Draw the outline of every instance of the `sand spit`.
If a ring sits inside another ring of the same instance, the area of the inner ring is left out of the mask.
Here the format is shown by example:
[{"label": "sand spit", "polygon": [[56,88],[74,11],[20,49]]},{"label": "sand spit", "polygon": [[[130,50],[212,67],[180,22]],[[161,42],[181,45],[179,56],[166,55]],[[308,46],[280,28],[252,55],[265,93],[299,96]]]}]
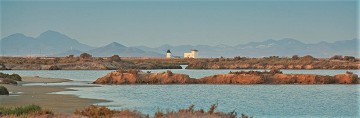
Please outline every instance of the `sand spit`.
[{"label": "sand spit", "polygon": [[68,89],[68,87],[82,87],[80,86],[36,86],[22,86],[23,84],[30,83],[52,83],[67,82],[72,81],[68,79],[54,78],[32,77],[22,77],[23,81],[16,85],[0,84],[1,85],[6,87],[10,91],[10,95],[0,96],[0,106],[10,107],[21,106],[29,104],[35,104],[40,106],[46,109],[50,109],[56,113],[66,113],[71,114],[77,109],[81,109],[90,105],[95,104],[101,102],[106,102],[106,100],[89,99],[83,98],[79,98],[78,96],[72,95],[50,94],[54,92],[66,91],[70,91],[73,89]]}]

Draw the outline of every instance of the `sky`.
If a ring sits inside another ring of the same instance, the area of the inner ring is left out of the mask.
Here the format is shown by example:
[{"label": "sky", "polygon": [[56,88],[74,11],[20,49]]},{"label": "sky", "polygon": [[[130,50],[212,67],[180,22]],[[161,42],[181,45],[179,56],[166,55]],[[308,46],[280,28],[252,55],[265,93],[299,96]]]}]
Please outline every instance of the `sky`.
[{"label": "sky", "polygon": [[129,46],[136,46],[143,45],[151,47],[156,47],[164,44],[177,45],[216,45],[223,44],[231,46],[255,41],[256,42],[271,39],[293,38],[306,43],[315,43],[323,41],[332,42],[342,40],[349,40],[358,37],[359,4],[357,0],[260,0],[253,1],[241,0],[224,1],[216,0],[209,1],[207,0],[200,0],[194,1],[190,0],[182,1],[175,0],[163,1],[154,1],[150,0],[142,1],[128,1],[122,0],[100,1],[94,0],[90,1],[76,0],[78,1],[58,0],[51,1],[41,0],[36,1],[24,0],[1,0],[1,39],[15,33],[22,33],[32,37],[36,37],[43,32],[51,30],[60,32],[83,43],[93,46],[102,46],[113,42],[117,42]]}]

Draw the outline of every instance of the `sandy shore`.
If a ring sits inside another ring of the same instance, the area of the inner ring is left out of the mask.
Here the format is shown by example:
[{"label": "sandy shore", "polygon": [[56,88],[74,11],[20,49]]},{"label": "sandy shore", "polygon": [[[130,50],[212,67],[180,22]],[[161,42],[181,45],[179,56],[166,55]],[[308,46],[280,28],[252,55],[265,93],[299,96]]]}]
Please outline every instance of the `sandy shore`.
[{"label": "sandy shore", "polygon": [[19,106],[30,104],[34,104],[42,106],[44,108],[49,109],[57,113],[67,113],[71,114],[77,109],[81,109],[90,105],[95,104],[101,102],[106,102],[106,100],[88,99],[78,97],[74,95],[48,94],[54,92],[66,91],[70,91],[73,89],[66,89],[69,87],[81,87],[79,86],[25,86],[21,86],[22,84],[31,83],[50,83],[65,82],[72,81],[67,79],[53,78],[31,77],[22,77],[23,82],[19,82],[19,86],[12,85],[0,84],[1,85],[6,87],[11,93],[9,96],[4,95],[0,96],[0,106],[10,107]]}]

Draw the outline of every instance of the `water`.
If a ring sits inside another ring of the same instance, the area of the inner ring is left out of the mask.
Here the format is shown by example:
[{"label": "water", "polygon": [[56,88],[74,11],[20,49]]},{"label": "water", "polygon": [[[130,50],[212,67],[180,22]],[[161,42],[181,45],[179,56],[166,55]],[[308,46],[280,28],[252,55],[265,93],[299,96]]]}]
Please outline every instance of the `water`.
[{"label": "water", "polygon": [[[7,73],[9,74],[16,73],[22,76],[36,76],[45,77],[58,78],[62,78],[69,79],[77,81],[95,81],[96,79],[101,77],[112,71],[116,71],[114,70],[0,70],[0,72]],[[219,70],[199,70],[177,69],[159,69],[157,70],[141,70],[144,72],[150,71],[154,73],[159,72],[165,72],[166,70],[170,70],[174,73],[179,73],[188,74],[190,77],[195,78],[199,78],[212,75],[229,73],[231,71],[247,71],[251,70],[260,71],[265,71],[262,69],[243,69],[233,70],[229,69]],[[360,70],[281,70],[283,73],[288,74],[310,74],[331,75],[342,74],[348,71],[359,74],[360,76]]]},{"label": "water", "polygon": [[[206,112],[212,104],[218,103],[217,111],[230,112],[234,110],[239,114],[244,113],[251,116],[258,117],[351,117],[360,117],[359,100],[359,89],[360,85],[101,85],[101,87],[85,87],[71,88],[79,91],[71,91],[59,92],[56,94],[73,94],[83,98],[107,99],[113,101],[106,103],[98,103],[113,109],[122,109],[127,108],[140,110],[145,113],[153,114],[156,110],[175,110],[181,108],[186,108],[194,103],[196,109],[203,108]],[[7,70],[0,72],[11,73],[17,73],[21,75],[71,79],[76,81],[67,83],[61,83],[61,85],[88,85],[87,83],[93,81],[111,71],[112,70],[62,70],[54,71],[40,70],[36,71],[18,70]],[[192,77],[197,78],[222,73],[227,73],[235,70],[189,70],[179,69],[177,70],[171,70],[175,73],[181,73],[188,74]],[[327,75],[333,75],[347,72],[345,70],[283,70],[284,73],[307,73]],[[162,72],[166,70],[144,70],[142,71]],[[352,70],[350,71],[359,74],[360,70]]]}]

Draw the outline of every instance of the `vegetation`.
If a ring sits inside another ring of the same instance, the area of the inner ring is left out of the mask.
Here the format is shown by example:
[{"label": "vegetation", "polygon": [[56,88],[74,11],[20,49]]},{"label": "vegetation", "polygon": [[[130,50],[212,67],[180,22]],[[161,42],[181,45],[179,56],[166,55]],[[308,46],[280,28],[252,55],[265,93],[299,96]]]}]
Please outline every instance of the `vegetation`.
[{"label": "vegetation", "polygon": [[2,86],[0,86],[0,95],[9,95],[9,92],[6,87]]},{"label": "vegetation", "polygon": [[109,61],[114,61],[118,62],[122,60],[121,59],[119,55],[114,55],[109,58],[111,60]]},{"label": "vegetation", "polygon": [[0,70],[7,70],[6,66],[4,64],[0,63]]},{"label": "vegetation", "polygon": [[273,70],[269,72],[251,71],[247,72],[243,71],[237,72],[230,72],[230,74],[220,74],[204,77],[205,78],[195,79],[201,84],[358,84],[360,79],[357,74],[355,74],[348,72],[344,74],[338,74],[334,76],[323,75],[309,74],[282,74],[282,72],[277,70]]},{"label": "vegetation", "polygon": [[21,81],[22,79],[20,75],[16,74],[10,74],[12,75],[3,73],[0,72],[0,78],[6,78],[11,79],[17,81]]},{"label": "vegetation", "polygon": [[118,69],[117,72],[122,73],[129,73],[135,75],[139,75],[137,74],[141,71],[140,70],[134,69],[127,69],[129,70],[125,69]]},{"label": "vegetation", "polygon": [[98,78],[95,82],[94,80],[93,84],[187,84],[194,83],[195,79],[191,78],[187,75],[183,74],[178,74],[170,72],[172,71],[168,71],[161,73],[152,73],[148,71],[149,72],[141,72],[138,70],[132,69],[128,70],[120,69],[115,72],[111,72],[104,76],[105,77]]},{"label": "vegetation", "polygon": [[275,68],[280,69],[360,69],[360,61],[354,57],[350,56],[340,57],[337,56],[333,58],[328,59],[322,58],[315,58],[309,55],[301,57],[297,55],[295,55],[290,58],[286,57],[272,56],[260,58],[254,58],[242,57],[238,56],[233,58],[214,58],[200,59],[194,60],[189,62],[187,69],[271,69]]},{"label": "vegetation", "polygon": [[51,57],[42,57],[44,58],[36,57],[4,57],[0,60],[0,64],[2,63],[8,68],[6,69],[21,70],[76,70],[106,70],[129,69],[181,69],[181,64],[186,64],[186,60],[178,59],[165,59],[160,58],[148,59],[144,58],[124,59],[117,55],[114,55],[110,57],[91,57],[91,55],[83,54],[78,57],[71,55],[64,57],[59,57],[55,58]]},{"label": "vegetation", "polygon": [[249,71],[238,71],[234,72],[230,71],[229,74],[249,74],[253,75],[268,74],[273,74],[271,75],[276,74],[282,74],[282,72],[278,69],[271,69],[270,71],[266,71],[266,70],[262,72],[260,71],[251,71],[253,70]]},{"label": "vegetation", "polygon": [[143,72],[139,73],[139,70],[119,70],[116,72],[111,72],[93,82],[93,84],[148,84],[356,84],[360,81],[358,75],[350,72],[343,74],[338,74],[334,76],[330,76],[311,74],[283,74],[280,70],[275,68],[269,71],[242,71],[234,72],[230,71],[229,74],[219,74],[196,79],[194,78],[190,78],[189,75],[173,73],[170,71],[159,73]]},{"label": "vegetation", "polygon": [[29,105],[18,107],[9,107],[11,108],[1,107],[0,105],[0,117],[1,115],[16,116],[24,116],[26,117],[27,115],[32,116],[49,115],[53,115],[53,112],[49,110],[44,109],[43,110],[40,106],[32,104],[33,105]]},{"label": "vegetation", "polygon": [[87,53],[83,53],[80,55],[80,59],[89,59],[93,56]]},{"label": "vegetation", "polygon": [[60,70],[60,68],[58,66],[54,65],[53,65],[49,67],[49,70]]},{"label": "vegetation", "polygon": [[17,74],[10,74],[12,75],[3,73],[0,72],[0,84],[17,84],[16,80],[17,81],[21,81],[23,79]]},{"label": "vegetation", "polygon": [[181,65],[189,65],[186,69],[270,69],[274,68],[283,69],[360,69],[360,61],[352,56],[344,56],[336,55],[328,59],[324,58],[315,58],[309,55],[302,56],[295,55],[291,57],[286,57],[272,56],[260,58],[253,58],[237,56],[233,58],[196,58],[198,59],[178,58],[169,59],[163,58],[125,58],[118,55],[114,55],[110,57],[92,57],[90,54],[84,53],[79,56],[70,55],[65,57],[3,57],[0,61],[0,68],[6,66],[6,69],[17,69],[40,70],[58,69],[65,70],[85,70],[89,69],[94,70],[102,70],[109,69],[113,70],[122,69],[181,69]]},{"label": "vegetation", "polygon": [[354,56],[344,56],[344,57],[341,55],[334,55],[334,56],[329,59],[332,60],[338,60],[351,61],[353,62],[358,61]]},{"label": "vegetation", "polygon": [[[223,118],[236,118],[238,114],[234,111],[229,113],[217,112],[215,111],[218,105],[214,104],[208,109],[210,110],[206,112],[202,109],[196,110],[194,110],[194,105],[189,106],[187,109],[180,109],[177,111],[168,111],[166,112],[158,111],[153,114],[154,118],[176,118],[183,117],[181,118],[192,117],[202,117]],[[82,110],[75,110],[74,114],[88,117],[97,118],[102,118],[119,117],[144,118],[148,118],[150,114],[143,114],[139,111],[126,109],[122,110],[111,110],[105,107],[101,106],[96,106],[92,105]],[[242,114],[241,118],[247,118],[249,117],[243,114]]]},{"label": "vegetation", "polygon": [[122,111],[111,110],[103,106],[98,106],[92,105],[82,110],[77,110],[73,113],[76,115],[78,115],[85,116],[95,118],[103,118],[120,117],[134,117],[132,118],[139,117],[145,117],[141,113],[135,110],[120,110]]}]

